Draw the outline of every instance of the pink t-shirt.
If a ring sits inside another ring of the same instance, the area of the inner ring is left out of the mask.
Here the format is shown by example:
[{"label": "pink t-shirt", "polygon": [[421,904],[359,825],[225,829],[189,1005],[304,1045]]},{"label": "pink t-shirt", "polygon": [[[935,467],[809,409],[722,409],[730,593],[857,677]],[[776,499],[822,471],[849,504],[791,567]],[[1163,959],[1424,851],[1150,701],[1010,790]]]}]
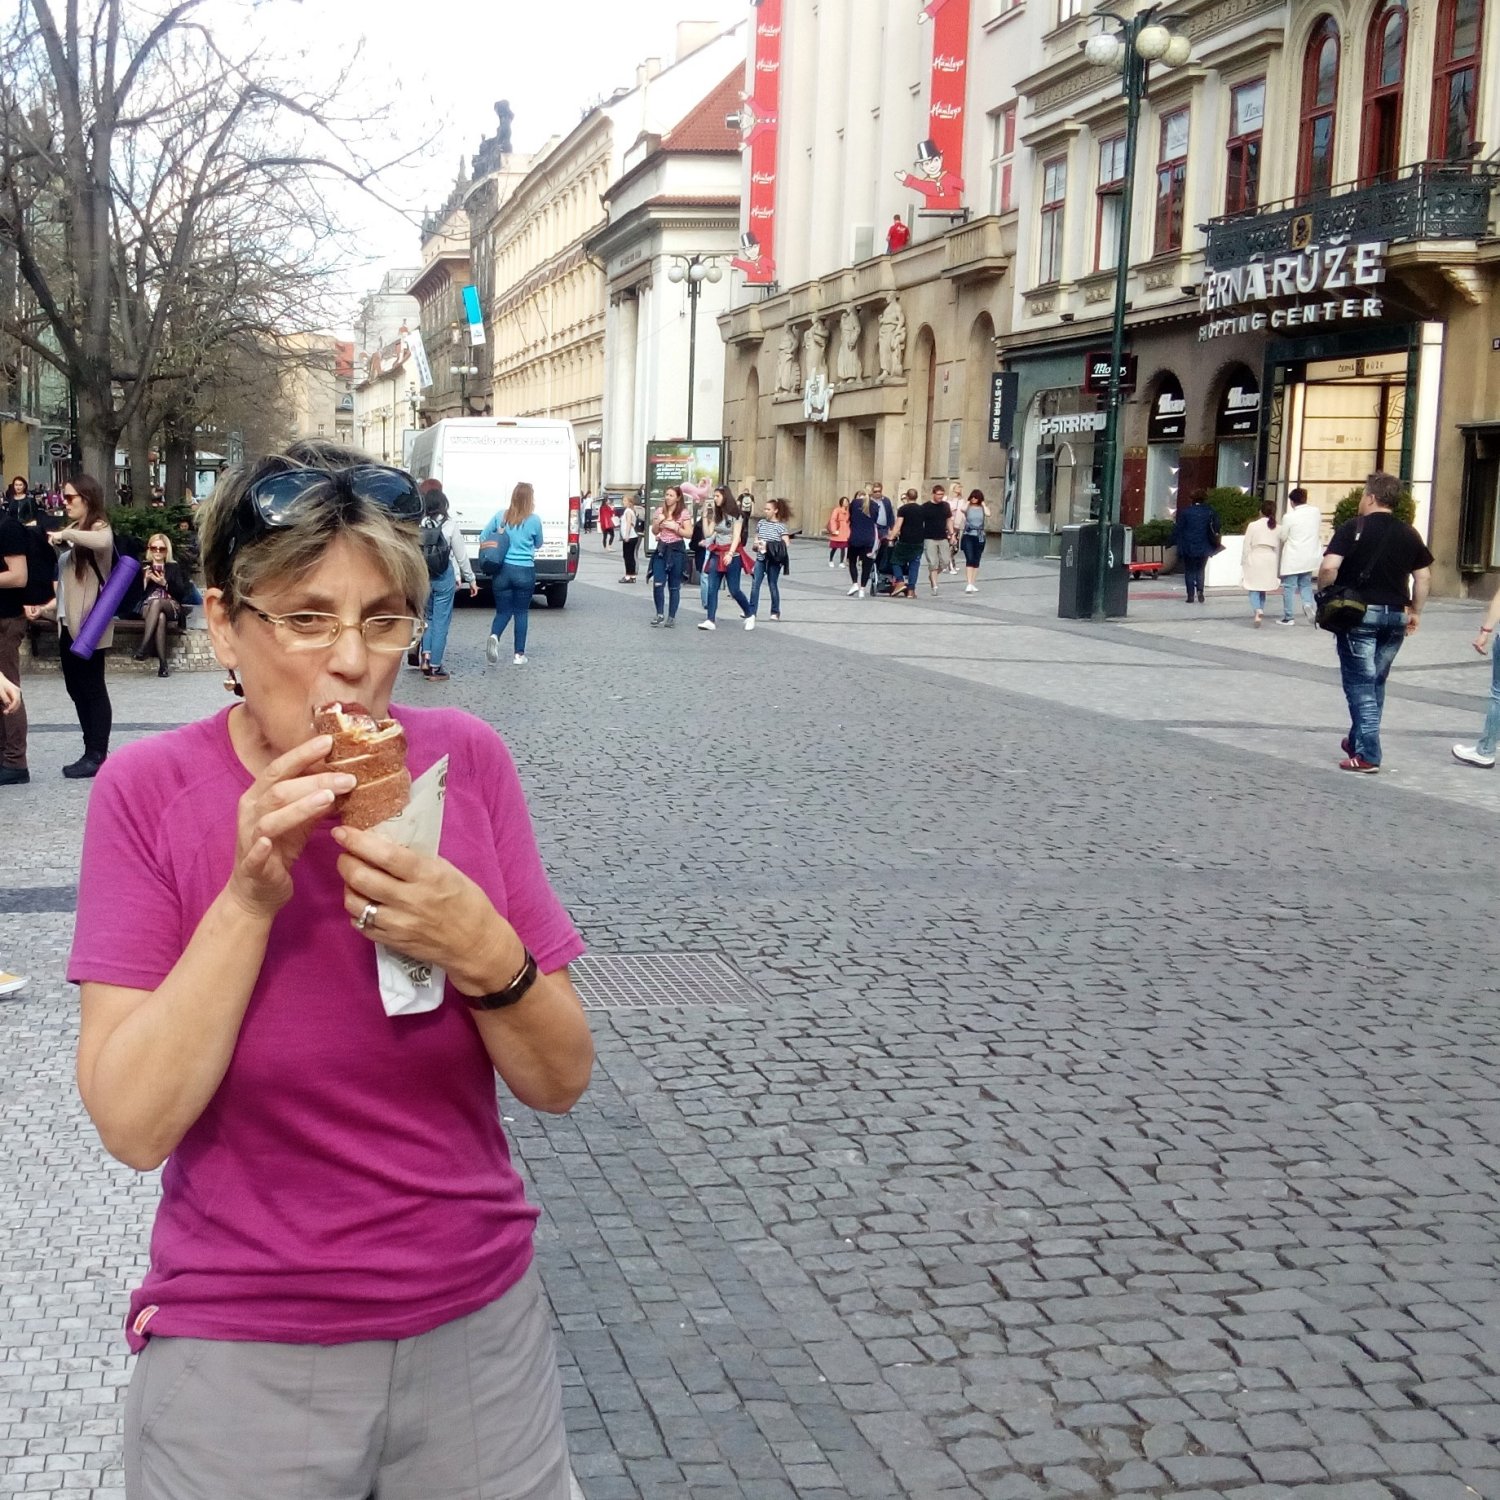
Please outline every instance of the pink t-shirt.
[{"label": "pink t-shirt", "polygon": [[[330,822],[316,830],[294,869],[295,896],[278,915],[225,1079],[165,1164],[146,1280],[131,1298],[126,1336],[135,1350],[151,1335],[324,1344],[414,1336],[490,1303],[520,1279],[530,1262],[537,1209],[527,1202],[501,1127],[493,1068],[463,998],[451,989],[436,1012],[388,1018],[379,999],[374,948],[348,922]],[[237,801],[253,780],[232,749],[225,714],[132,744],[110,757],[93,786],[88,815],[69,979],[152,990],[167,976],[232,870]],[[544,874],[515,765],[499,737],[481,721],[455,710],[392,707],[406,731],[414,777],[447,753],[450,759],[440,854],[479,884],[549,973],[581,955],[584,945]]]}]

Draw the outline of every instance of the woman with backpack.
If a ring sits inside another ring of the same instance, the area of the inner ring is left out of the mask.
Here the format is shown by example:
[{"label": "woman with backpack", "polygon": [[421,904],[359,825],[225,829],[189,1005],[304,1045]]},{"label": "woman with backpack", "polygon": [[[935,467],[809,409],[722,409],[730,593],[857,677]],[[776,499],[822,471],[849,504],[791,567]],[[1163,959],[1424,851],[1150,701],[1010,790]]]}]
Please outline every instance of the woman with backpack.
[{"label": "woman with backpack", "polygon": [[429,481],[424,483],[424,517],[420,525],[419,535],[430,581],[430,590],[425,611],[426,626],[420,648],[420,661],[424,677],[431,681],[444,682],[450,680],[443,663],[457,586],[461,582],[467,586],[471,598],[478,593],[477,582],[468,560],[464,538],[456,520],[450,514],[448,498],[441,488]]},{"label": "woman with backpack", "polygon": [[[533,485],[522,481],[515,486],[507,511],[495,515],[482,531],[479,546],[481,564],[492,577],[496,608],[486,651],[488,663],[498,663],[501,637],[513,619],[515,628],[513,664],[525,664],[530,605],[535,589],[535,552],[543,541],[542,523],[535,513]],[[492,561],[485,565],[486,553]]]}]

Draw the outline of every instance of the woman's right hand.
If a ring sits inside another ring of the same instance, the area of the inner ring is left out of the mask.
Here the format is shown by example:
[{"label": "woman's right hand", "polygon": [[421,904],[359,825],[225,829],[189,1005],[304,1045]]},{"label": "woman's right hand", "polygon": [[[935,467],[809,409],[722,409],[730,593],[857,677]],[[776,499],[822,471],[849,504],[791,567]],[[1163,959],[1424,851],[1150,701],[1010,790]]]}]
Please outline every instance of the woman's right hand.
[{"label": "woman's right hand", "polygon": [[291,872],[317,821],[329,813],[337,795],[353,789],[357,779],[351,774],[315,770],[332,751],[332,736],[319,735],[270,762],[239,801],[235,866],[228,885],[229,893],[252,915],[268,919],[275,916],[293,894]]}]

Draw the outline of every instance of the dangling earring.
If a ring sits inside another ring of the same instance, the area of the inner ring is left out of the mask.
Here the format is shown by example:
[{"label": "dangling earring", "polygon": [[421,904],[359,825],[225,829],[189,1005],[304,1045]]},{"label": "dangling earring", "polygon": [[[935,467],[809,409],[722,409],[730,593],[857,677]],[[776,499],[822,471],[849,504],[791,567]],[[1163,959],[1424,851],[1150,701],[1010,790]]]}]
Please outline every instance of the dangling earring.
[{"label": "dangling earring", "polygon": [[234,669],[229,669],[228,674],[222,685],[226,692],[229,692],[240,698],[244,698],[244,691]]}]

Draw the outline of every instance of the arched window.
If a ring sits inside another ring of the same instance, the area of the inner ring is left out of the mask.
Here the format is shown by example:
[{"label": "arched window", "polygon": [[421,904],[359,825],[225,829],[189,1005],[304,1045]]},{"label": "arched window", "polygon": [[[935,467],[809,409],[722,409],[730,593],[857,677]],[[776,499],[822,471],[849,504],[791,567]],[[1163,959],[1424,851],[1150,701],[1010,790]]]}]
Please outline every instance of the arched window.
[{"label": "arched window", "polygon": [[1438,12],[1438,30],[1434,62],[1433,115],[1429,155],[1438,160],[1466,160],[1474,154],[1478,75],[1482,46],[1483,0],[1442,0]]},{"label": "arched window", "polygon": [[1307,196],[1325,193],[1332,186],[1340,56],[1340,35],[1338,26],[1332,17],[1325,16],[1315,26],[1308,42],[1304,62],[1298,169],[1298,196]]},{"label": "arched window", "polygon": [[1369,181],[1391,178],[1401,165],[1401,128],[1407,24],[1406,0],[1386,0],[1374,14],[1367,38],[1360,178]]}]

